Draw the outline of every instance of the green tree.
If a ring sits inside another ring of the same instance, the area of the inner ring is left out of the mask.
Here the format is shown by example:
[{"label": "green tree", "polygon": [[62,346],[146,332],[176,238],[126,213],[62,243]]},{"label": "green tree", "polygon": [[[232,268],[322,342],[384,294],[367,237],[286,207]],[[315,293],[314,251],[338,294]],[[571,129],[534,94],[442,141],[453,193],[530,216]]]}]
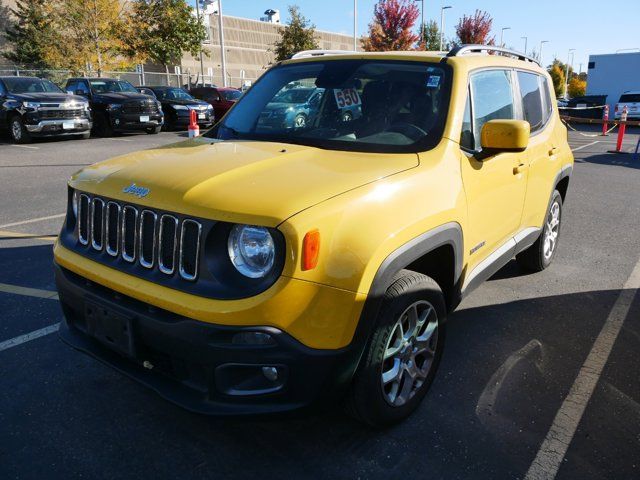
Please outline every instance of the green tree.
[{"label": "green tree", "polygon": [[136,0],[132,6],[132,16],[128,33],[126,37],[126,49],[130,57],[135,58],[140,62],[148,60],[163,65],[168,75],[169,64],[179,61],[185,51],[195,57],[199,55],[202,48],[202,43],[206,37],[206,31],[202,21],[194,16],[191,9],[184,0]]},{"label": "green tree", "polygon": [[[47,60],[46,51],[50,45],[59,43],[52,13],[52,4],[46,0],[17,0],[14,10],[3,6],[3,35],[8,44],[8,49],[2,53],[5,58],[19,65],[41,68],[45,68],[50,66]],[[15,18],[13,22],[9,21],[8,11],[9,9]]]},{"label": "green tree", "polygon": [[435,20],[431,20],[424,25],[424,30],[420,29],[425,33],[420,43],[419,48],[428,51],[436,51],[440,50],[440,30],[438,24]]},{"label": "green tree", "polygon": [[299,7],[291,4],[288,8],[290,18],[288,24],[279,31],[281,37],[274,45],[274,50],[276,61],[284,60],[289,58],[294,54],[300,51],[318,49],[319,46],[315,36],[315,26],[301,14]]}]

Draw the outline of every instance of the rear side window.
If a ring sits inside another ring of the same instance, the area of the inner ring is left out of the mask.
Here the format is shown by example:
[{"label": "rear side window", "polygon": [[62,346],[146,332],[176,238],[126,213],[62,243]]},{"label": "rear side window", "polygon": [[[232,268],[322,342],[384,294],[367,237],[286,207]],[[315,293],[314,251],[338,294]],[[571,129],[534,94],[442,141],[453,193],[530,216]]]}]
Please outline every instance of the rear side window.
[{"label": "rear side window", "polygon": [[542,80],[543,90],[545,101],[545,107],[547,119],[550,118],[553,112],[553,106],[549,83],[546,77],[541,77]]},{"label": "rear side window", "polygon": [[620,97],[619,103],[639,103],[640,101],[640,94],[625,94]]},{"label": "rear side window", "polygon": [[471,78],[473,133],[475,148],[476,150],[480,148],[481,131],[484,124],[491,120],[502,119],[516,119],[511,71],[503,70],[489,70],[474,74]]},{"label": "rear side window", "polygon": [[517,74],[521,98],[522,102],[524,119],[530,124],[532,133],[541,129],[546,120],[543,108],[541,89],[540,77],[536,74],[529,73],[518,71]]}]

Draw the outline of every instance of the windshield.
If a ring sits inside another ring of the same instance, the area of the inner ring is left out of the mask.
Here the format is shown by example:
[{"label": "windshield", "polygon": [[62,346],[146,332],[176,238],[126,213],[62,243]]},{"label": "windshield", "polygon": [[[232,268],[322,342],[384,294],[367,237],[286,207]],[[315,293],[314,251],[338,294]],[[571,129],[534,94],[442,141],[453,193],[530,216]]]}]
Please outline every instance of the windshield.
[{"label": "windshield", "polygon": [[124,92],[139,93],[130,83],[126,81],[116,80],[105,80],[102,79],[98,80],[90,80],[91,89],[93,93],[119,93]]},{"label": "windshield", "polygon": [[242,92],[238,90],[222,90],[220,92],[223,98],[227,101],[233,101],[237,100],[242,96]]},{"label": "windshield", "polygon": [[196,99],[184,90],[180,88],[167,88],[165,89],[154,89],[157,98],[161,100],[194,100]]},{"label": "windshield", "polygon": [[436,145],[441,138],[448,108],[451,77],[450,68],[445,65],[419,62],[348,60],[330,60],[321,62],[310,62],[282,65],[269,70],[240,100],[235,107],[207,136],[223,140],[245,139],[303,144],[328,149],[382,152],[412,152],[423,151]]},{"label": "windshield", "polygon": [[14,77],[16,78],[5,78],[4,82],[9,92],[17,94],[24,93],[41,93],[45,92],[52,93],[64,93],[63,91],[49,80],[34,78]]},{"label": "windshield", "polygon": [[640,103],[640,94],[625,94],[620,97],[619,103]]}]

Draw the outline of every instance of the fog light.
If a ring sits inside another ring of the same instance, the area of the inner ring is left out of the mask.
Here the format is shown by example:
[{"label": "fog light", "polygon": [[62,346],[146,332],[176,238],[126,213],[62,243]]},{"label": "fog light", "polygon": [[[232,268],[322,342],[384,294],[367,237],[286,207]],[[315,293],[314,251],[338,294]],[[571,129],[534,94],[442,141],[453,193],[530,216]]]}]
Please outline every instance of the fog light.
[{"label": "fog light", "polygon": [[116,125],[119,125],[120,124],[120,120],[118,119],[116,119],[115,122]]},{"label": "fog light", "polygon": [[241,332],[236,334],[232,337],[232,344],[241,345],[273,345],[276,343],[272,336],[267,333],[261,332],[256,332],[249,331],[245,332]]},{"label": "fog light", "polygon": [[262,372],[265,377],[266,378],[270,381],[274,382],[278,380],[278,369],[275,367],[262,367]]}]

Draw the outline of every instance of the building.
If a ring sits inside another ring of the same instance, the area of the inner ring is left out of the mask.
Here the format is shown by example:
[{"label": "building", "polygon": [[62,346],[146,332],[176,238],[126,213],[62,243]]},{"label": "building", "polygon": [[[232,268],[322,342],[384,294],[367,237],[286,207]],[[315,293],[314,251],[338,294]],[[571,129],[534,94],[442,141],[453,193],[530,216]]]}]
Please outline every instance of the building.
[{"label": "building", "polygon": [[609,105],[611,116],[613,116],[614,108],[620,97],[624,92],[632,90],[640,91],[640,52],[635,52],[631,53],[621,53],[597,55],[591,55],[589,58],[588,70],[587,95],[607,95],[607,102]]},{"label": "building", "polygon": [[[227,76],[227,85],[239,87],[246,81],[254,81],[274,62],[273,45],[280,37],[279,32],[283,25],[275,21],[271,14],[271,21],[262,21],[223,15],[223,28]],[[218,15],[214,13],[206,15],[205,22],[209,30],[208,40],[204,45],[204,50],[209,54],[203,56],[203,73],[206,77],[213,76],[213,82],[222,86],[221,65],[221,52],[219,38]],[[353,36],[316,30],[317,39],[320,49],[343,50],[353,50]],[[181,62],[180,68],[183,73],[189,72],[193,75],[200,71],[200,60],[186,53]]]}]

